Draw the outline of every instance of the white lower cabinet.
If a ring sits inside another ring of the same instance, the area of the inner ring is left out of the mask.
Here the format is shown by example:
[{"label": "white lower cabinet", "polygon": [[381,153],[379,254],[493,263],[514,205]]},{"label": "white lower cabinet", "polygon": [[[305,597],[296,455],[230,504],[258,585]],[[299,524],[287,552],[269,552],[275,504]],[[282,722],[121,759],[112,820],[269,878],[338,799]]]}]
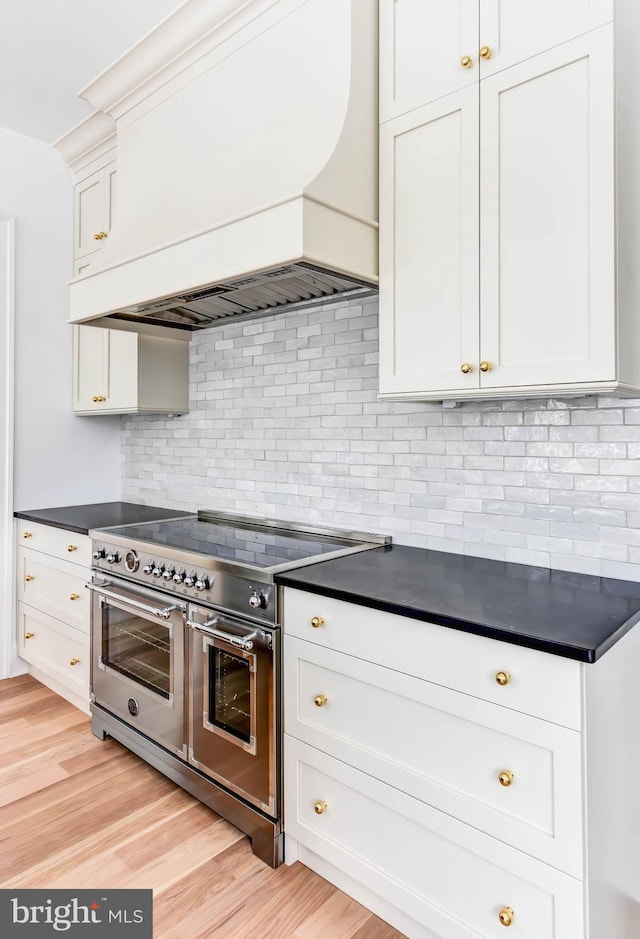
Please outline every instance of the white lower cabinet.
[{"label": "white lower cabinet", "polygon": [[[640,666],[640,632],[630,631],[599,661],[591,665],[285,587],[284,596],[284,677],[285,853],[287,862],[302,861],[413,939],[492,939],[510,935],[531,939],[631,939],[640,907],[640,863],[634,853],[640,821],[633,779],[640,777],[638,747],[622,748],[640,711],[637,671]],[[625,773],[608,770],[624,763]]]},{"label": "white lower cabinet", "polygon": [[85,585],[90,577],[90,540],[88,536],[36,523],[20,520],[18,525],[17,606],[17,653],[28,662],[31,674],[85,712],[89,712],[89,693],[90,597]]}]

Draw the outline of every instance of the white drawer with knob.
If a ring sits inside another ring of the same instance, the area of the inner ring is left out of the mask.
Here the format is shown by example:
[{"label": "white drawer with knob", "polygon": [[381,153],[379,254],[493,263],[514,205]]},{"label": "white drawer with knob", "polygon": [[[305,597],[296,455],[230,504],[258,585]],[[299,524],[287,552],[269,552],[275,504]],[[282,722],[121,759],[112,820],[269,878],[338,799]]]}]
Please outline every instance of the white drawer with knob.
[{"label": "white drawer with knob", "polygon": [[18,552],[18,599],[27,604],[64,621],[89,634],[90,598],[86,585],[88,572],[81,566],[25,548],[20,548]]},{"label": "white drawer with knob", "polygon": [[44,612],[32,608],[23,603],[18,604],[18,652],[27,661],[58,680],[83,699],[88,702],[89,692],[89,635],[81,632],[58,620]]},{"label": "white drawer with knob", "polygon": [[481,830],[577,877],[582,877],[582,856],[581,739],[579,733],[353,657],[286,635],[284,646],[285,669],[284,700],[287,733]]},{"label": "white drawer with knob", "polygon": [[63,529],[19,519],[18,524],[18,544],[24,547],[80,565],[87,567],[91,567],[91,540],[87,535],[71,532]]},{"label": "white drawer with knob", "polygon": [[458,630],[290,588],[284,588],[284,629],[286,634],[421,678],[503,706],[575,729],[581,728],[581,674],[579,662]]},{"label": "white drawer with knob", "polygon": [[316,855],[389,902],[442,939],[506,939],[511,933],[523,939],[583,939],[582,882],[490,837],[384,783],[287,735],[285,739],[285,815],[287,832],[299,842],[299,859],[312,865]]}]

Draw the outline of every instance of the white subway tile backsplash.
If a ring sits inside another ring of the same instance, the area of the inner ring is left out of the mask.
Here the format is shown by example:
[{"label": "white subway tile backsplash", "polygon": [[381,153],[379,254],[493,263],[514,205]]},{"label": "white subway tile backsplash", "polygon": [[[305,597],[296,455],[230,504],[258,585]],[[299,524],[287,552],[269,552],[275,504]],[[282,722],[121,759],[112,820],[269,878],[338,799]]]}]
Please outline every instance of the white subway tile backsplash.
[{"label": "white subway tile backsplash", "polygon": [[349,528],[387,532],[403,543],[491,558],[640,580],[640,400],[598,397],[463,402],[453,407],[436,402],[391,402],[377,399],[377,301],[373,299],[233,324],[194,334],[191,344],[190,412],[181,418],[133,417],[122,420],[124,498],[186,510],[209,507]]}]

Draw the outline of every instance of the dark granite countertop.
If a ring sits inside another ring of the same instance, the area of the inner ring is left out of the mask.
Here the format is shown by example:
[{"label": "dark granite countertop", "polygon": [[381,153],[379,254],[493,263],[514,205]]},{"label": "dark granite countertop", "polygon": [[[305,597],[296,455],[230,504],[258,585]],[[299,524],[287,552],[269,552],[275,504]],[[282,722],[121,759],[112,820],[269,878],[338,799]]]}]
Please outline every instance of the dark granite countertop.
[{"label": "dark granite countertop", "polygon": [[399,545],[391,545],[311,565],[276,576],[276,583],[504,641],[585,662],[594,662],[640,620],[640,583],[631,582],[452,554]]},{"label": "dark granite countertop", "polygon": [[92,504],[67,506],[14,512],[15,517],[83,534],[87,534],[92,529],[154,521],[170,518],[183,517],[190,513],[153,506],[124,502],[107,502]]}]

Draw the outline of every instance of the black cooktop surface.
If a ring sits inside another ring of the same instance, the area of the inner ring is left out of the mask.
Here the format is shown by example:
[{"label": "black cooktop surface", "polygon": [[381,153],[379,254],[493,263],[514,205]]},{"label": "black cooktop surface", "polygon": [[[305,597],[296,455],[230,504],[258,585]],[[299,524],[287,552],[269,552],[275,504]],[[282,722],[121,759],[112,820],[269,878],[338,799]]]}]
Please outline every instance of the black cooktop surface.
[{"label": "black cooktop surface", "polygon": [[355,541],[339,540],[303,532],[236,525],[232,522],[206,521],[194,517],[113,528],[104,533],[105,540],[111,534],[133,541],[145,542],[149,551],[153,545],[161,556],[163,547],[189,552],[265,569],[325,555],[359,543]]}]

